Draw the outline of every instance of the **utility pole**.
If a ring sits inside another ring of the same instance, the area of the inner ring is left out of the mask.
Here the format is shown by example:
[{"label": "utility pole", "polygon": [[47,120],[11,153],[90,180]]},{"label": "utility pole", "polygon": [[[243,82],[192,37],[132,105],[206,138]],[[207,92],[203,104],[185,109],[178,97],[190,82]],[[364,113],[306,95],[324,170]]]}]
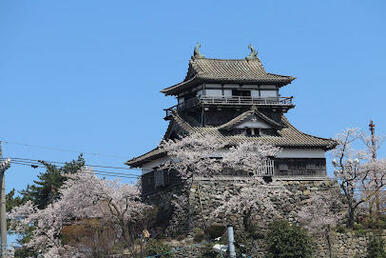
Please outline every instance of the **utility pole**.
[{"label": "utility pole", "polygon": [[376,150],[375,133],[375,125],[373,121],[371,120],[370,119],[369,128],[371,136],[371,146],[372,160],[375,161],[376,159]]},{"label": "utility pole", "polygon": [[0,215],[1,247],[1,258],[5,258],[7,254],[7,235],[6,214],[6,204],[5,183],[5,172],[10,166],[10,159],[4,160],[2,155],[1,140],[0,143],[0,175],[1,191],[0,202],[1,200],[0,211]]},{"label": "utility pole", "polygon": [[[376,148],[375,129],[375,125],[373,121],[371,120],[370,119],[369,127],[371,138],[371,148],[372,160],[373,162],[376,161]],[[379,189],[375,194],[376,215],[376,220],[377,224],[378,224],[380,216],[380,206]],[[378,172],[374,171],[374,178],[376,186],[377,188],[378,186],[378,177],[376,173]]]},{"label": "utility pole", "polygon": [[228,241],[228,245],[229,257],[232,258],[236,258],[236,255],[234,243],[234,234],[233,227],[232,225],[228,225],[227,228]]}]

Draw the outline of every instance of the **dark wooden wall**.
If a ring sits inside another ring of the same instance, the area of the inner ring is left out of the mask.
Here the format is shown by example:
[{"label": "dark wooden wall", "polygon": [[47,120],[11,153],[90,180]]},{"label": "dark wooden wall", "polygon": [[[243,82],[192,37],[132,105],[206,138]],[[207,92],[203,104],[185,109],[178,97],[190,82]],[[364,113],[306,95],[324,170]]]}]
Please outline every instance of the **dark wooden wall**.
[{"label": "dark wooden wall", "polygon": [[274,175],[277,176],[326,176],[326,158],[284,158],[282,159],[275,159],[275,170]]},{"label": "dark wooden wall", "polygon": [[142,195],[146,195],[151,194],[157,191],[158,190],[162,189],[179,184],[181,183],[181,179],[177,176],[177,172],[173,171],[153,171],[142,175],[141,179],[142,181]]},{"label": "dark wooden wall", "polygon": [[[313,177],[326,176],[326,162],[325,158],[284,158],[280,159],[274,159],[274,176],[282,176],[287,177],[296,176]],[[177,175],[179,174],[174,171],[161,171],[153,171],[142,175],[142,194],[145,195],[151,194],[156,192],[159,190],[167,188],[181,183],[181,179]],[[230,172],[225,174],[240,176],[245,175],[245,173],[240,173]]]}]

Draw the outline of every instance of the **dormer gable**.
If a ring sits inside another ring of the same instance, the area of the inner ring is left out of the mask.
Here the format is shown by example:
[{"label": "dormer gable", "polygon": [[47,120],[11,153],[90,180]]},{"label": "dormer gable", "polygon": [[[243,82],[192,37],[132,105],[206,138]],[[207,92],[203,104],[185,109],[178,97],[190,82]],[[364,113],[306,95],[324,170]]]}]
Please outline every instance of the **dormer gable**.
[{"label": "dormer gable", "polygon": [[222,131],[230,131],[236,129],[275,129],[279,129],[283,128],[283,125],[273,120],[262,113],[258,111],[256,107],[252,107],[251,109],[243,113],[226,123],[219,127],[218,129]]},{"label": "dormer gable", "polygon": [[255,115],[249,119],[244,121],[238,125],[233,128],[242,129],[246,128],[263,129],[267,129],[272,128],[272,126],[266,122]]}]

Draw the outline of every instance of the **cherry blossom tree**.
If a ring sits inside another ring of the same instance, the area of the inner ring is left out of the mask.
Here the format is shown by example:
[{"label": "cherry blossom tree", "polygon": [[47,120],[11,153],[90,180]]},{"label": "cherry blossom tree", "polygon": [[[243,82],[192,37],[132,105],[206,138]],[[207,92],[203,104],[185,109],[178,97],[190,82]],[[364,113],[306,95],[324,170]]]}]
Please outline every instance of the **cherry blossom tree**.
[{"label": "cherry blossom tree", "polygon": [[[382,182],[381,178],[382,174],[382,169],[379,169],[379,167],[382,163],[382,161],[377,160],[377,150],[381,147],[383,142],[385,138],[384,136],[375,135],[373,130],[375,125],[370,120],[370,129],[373,133],[369,135],[363,132],[361,133],[360,137],[363,143],[365,144],[369,158],[368,159],[373,163],[379,163],[375,164],[369,166],[370,171],[371,185],[366,189],[362,193],[365,199],[368,199],[367,203],[368,205],[369,217],[371,221],[375,216],[375,220],[378,220],[382,213],[381,203],[384,203],[384,192],[375,190],[380,186]],[[375,209],[375,215],[374,212],[374,207]]]},{"label": "cherry blossom tree", "polygon": [[[219,195],[214,197],[219,200],[219,206],[213,213],[215,217],[224,218],[231,218],[237,215],[243,218],[243,224],[246,229],[251,225],[251,219],[254,214],[257,214],[263,217],[263,220],[278,218],[282,216],[276,206],[276,205],[272,199],[273,195],[278,200],[285,202],[293,195],[281,182],[277,181],[272,182],[268,184],[258,177],[254,177],[252,180],[242,185],[238,193],[227,196],[228,195]],[[226,221],[229,223],[234,223],[234,221]]]},{"label": "cherry blossom tree", "polygon": [[117,181],[113,181],[105,179],[99,179],[90,169],[83,169],[77,173],[69,176],[68,179],[60,189],[60,199],[56,202],[44,209],[38,209],[31,201],[12,210],[9,216],[12,228],[18,233],[23,234],[28,228],[33,227],[33,234],[26,246],[35,249],[40,254],[46,257],[70,257],[85,256],[84,252],[88,248],[84,246],[71,246],[63,244],[60,237],[63,229],[66,225],[72,225],[82,220],[94,218],[110,225],[115,232],[118,241],[122,242],[129,247],[133,242],[136,233],[142,231],[147,221],[147,212],[152,208],[141,202],[137,188],[132,185],[122,184]]},{"label": "cherry blossom tree", "polygon": [[[356,211],[358,207],[372,198],[380,191],[384,189],[385,183],[386,168],[385,166],[386,162],[374,160],[368,162],[370,156],[368,151],[364,150],[354,150],[352,146],[354,142],[360,139],[361,134],[358,129],[347,129],[337,135],[335,139],[338,143],[338,146],[333,150],[334,160],[333,159],[334,172],[348,206],[347,217],[347,223],[350,228],[354,225]],[[363,191],[367,191],[369,194],[363,195]]]},{"label": "cherry blossom tree", "polygon": [[161,168],[171,171],[172,170],[177,171],[182,180],[194,179],[194,176],[199,176],[204,174],[208,176],[218,173],[222,168],[217,159],[219,156],[219,151],[225,148],[226,144],[219,141],[213,136],[208,136],[202,137],[202,135],[194,134],[180,139],[163,141],[160,147],[167,153],[169,159]]},{"label": "cherry blossom tree", "polygon": [[339,189],[334,189],[334,188],[327,191],[321,191],[312,195],[308,201],[307,205],[302,206],[301,210],[298,213],[299,220],[304,228],[315,234],[320,235],[326,238],[328,244],[329,250],[329,257],[332,257],[332,249],[330,235],[331,229],[335,227],[344,215],[342,212],[343,205],[339,197],[340,195]]},{"label": "cherry blossom tree", "polygon": [[197,133],[188,136],[181,139],[164,141],[160,146],[167,153],[169,160],[162,165],[162,169],[177,171],[183,180],[192,179],[196,176],[210,177],[223,174],[226,170],[243,171],[248,175],[250,172],[255,173],[264,163],[270,157],[274,157],[281,149],[259,141],[233,144],[219,140],[217,137],[210,135],[202,135]]},{"label": "cherry blossom tree", "polygon": [[[217,137],[210,135],[192,134],[181,139],[164,141],[161,145],[162,149],[167,152],[169,160],[159,168],[166,170],[173,171],[177,171],[178,175],[184,182],[189,182],[185,184],[188,191],[193,183],[195,177],[214,177],[236,172],[248,176],[252,175],[249,179],[249,183],[259,183],[263,181],[256,175],[258,169],[262,167],[267,159],[276,155],[281,149],[259,141],[233,144],[219,140]],[[172,202],[174,218],[178,218],[184,216],[188,219],[192,216],[188,215],[190,210],[188,197],[181,193],[181,196],[175,197]],[[263,192],[255,192],[252,187],[243,189],[238,197],[232,200],[232,204],[248,203],[253,205],[256,200],[263,204]],[[250,214],[248,209],[244,214],[247,218]],[[228,206],[224,206],[222,210],[226,212]],[[172,221],[179,220],[172,218]],[[269,206],[269,201],[265,203]],[[189,191],[184,192],[188,195]]]},{"label": "cherry blossom tree", "polygon": [[[367,176],[362,184],[363,188],[361,192],[361,198],[367,202],[369,211],[369,216],[372,220],[375,216],[375,220],[379,220],[380,217],[383,212],[382,208],[385,203],[385,192],[386,168],[386,159],[381,159],[379,160],[372,160],[369,162],[362,164],[361,169],[363,174]],[[375,214],[372,212],[375,205]]]}]

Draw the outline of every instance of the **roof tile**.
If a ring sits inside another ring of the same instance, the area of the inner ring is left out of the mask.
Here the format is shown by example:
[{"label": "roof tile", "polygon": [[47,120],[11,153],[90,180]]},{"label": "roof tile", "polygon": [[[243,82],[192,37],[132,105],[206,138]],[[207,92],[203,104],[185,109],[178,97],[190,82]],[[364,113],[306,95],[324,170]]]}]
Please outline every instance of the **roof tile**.
[{"label": "roof tile", "polygon": [[[277,130],[278,136],[255,136],[233,135],[220,132],[221,127],[207,127],[193,126],[185,120],[176,112],[172,116],[170,123],[176,123],[189,134],[197,133],[199,135],[211,135],[216,137],[220,140],[235,144],[247,142],[263,141],[279,147],[296,148],[321,148],[327,150],[334,148],[337,144],[335,140],[317,137],[304,133],[298,130],[289,122],[285,116],[282,116],[282,122],[283,126],[281,129]],[[126,164],[132,167],[138,167],[149,160],[167,155],[157,148],[151,151],[133,159],[129,160]],[[242,114],[239,116],[243,116],[246,114]],[[244,113],[250,112],[249,110]]]},{"label": "roof tile", "polygon": [[266,72],[261,62],[258,58],[250,60],[242,59],[218,59],[196,58],[190,60],[189,66],[189,70],[186,77],[183,82],[177,84],[166,88],[160,91],[168,95],[172,95],[177,94],[181,91],[203,82],[235,83],[246,84],[272,83],[286,85],[296,78],[291,76],[287,76],[269,73]]}]

